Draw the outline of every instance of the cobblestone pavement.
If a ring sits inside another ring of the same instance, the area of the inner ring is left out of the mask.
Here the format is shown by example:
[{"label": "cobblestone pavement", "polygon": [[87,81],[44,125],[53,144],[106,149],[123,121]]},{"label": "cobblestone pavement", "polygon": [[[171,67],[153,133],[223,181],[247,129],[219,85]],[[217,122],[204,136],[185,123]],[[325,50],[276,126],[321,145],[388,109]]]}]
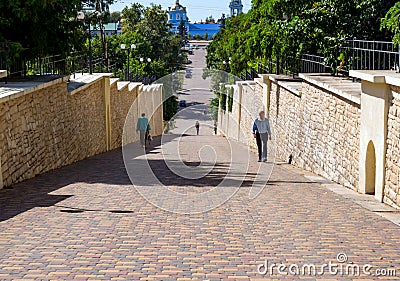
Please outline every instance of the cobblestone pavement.
[{"label": "cobblestone pavement", "polygon": [[[290,171],[283,166],[276,166],[268,185],[255,200],[248,200],[249,186],[258,168],[255,155],[251,155],[252,162],[245,182],[236,194],[226,203],[211,211],[196,215],[179,215],[164,211],[152,205],[142,198],[131,185],[126,173],[120,150],[115,150],[68,166],[0,191],[0,280],[239,280],[297,279],[320,280],[348,280],[354,277],[326,275],[319,277],[285,276],[276,274],[263,276],[257,273],[257,267],[267,259],[271,263],[299,264],[310,263],[321,265],[330,261],[335,262],[337,253],[347,253],[348,261],[362,265],[368,263],[375,268],[395,268],[400,276],[400,227],[393,224],[307,179]],[[224,165],[219,166],[218,171],[200,180],[183,182],[167,172],[163,160],[152,163],[152,168],[160,173],[168,186],[184,192],[186,186],[193,191],[196,186],[206,189],[215,185],[224,175]],[[204,136],[188,136],[182,139],[181,146],[193,147],[193,143],[204,141]],[[222,150],[226,141],[221,137],[206,137]],[[378,280],[378,276],[364,276],[363,280]],[[380,277],[381,280],[398,280],[400,277]],[[155,157],[159,154],[154,149],[147,152]],[[196,163],[198,159],[188,159],[187,164]]]},{"label": "cobblestone pavement", "polygon": [[[400,227],[329,190],[317,182],[313,182],[283,165],[275,165],[269,183],[254,200],[249,200],[250,189],[259,169],[255,154],[251,153],[249,169],[242,171],[246,177],[238,191],[226,202],[210,211],[194,215],[177,214],[162,210],[146,201],[132,185],[125,168],[121,150],[115,150],[48,173],[0,191],[0,280],[180,280],[318,280],[398,280],[400,277],[370,276],[355,277],[329,274],[326,269],[323,276],[278,275],[276,266],[271,274],[262,275],[258,273],[259,265],[268,260],[269,267],[272,263],[297,264],[301,268],[303,264],[315,264],[319,272],[322,265],[330,262],[337,263],[336,256],[344,252],[349,259],[344,265],[352,262],[361,266],[368,264],[372,265],[371,273],[378,269],[395,269],[400,276]],[[211,136],[211,125],[200,107],[187,114],[183,110],[173,133],[166,138],[166,145],[178,143],[181,160],[188,166],[202,171],[209,169],[201,163],[204,159],[197,153],[204,145],[218,152],[214,168],[201,179],[182,178],[169,171],[163,157],[172,157],[173,153],[164,156],[158,138],[147,151],[148,162],[162,184],[181,194],[196,194],[214,189],[229,173],[231,154],[229,142],[221,137]],[[184,87],[188,90],[183,97],[190,102],[207,103],[210,93],[206,94],[200,73],[193,70],[193,79]],[[193,68],[204,66],[204,52],[193,58]],[[200,136],[194,136],[193,126],[196,119],[202,123]],[[262,173],[267,175],[272,165],[262,163]],[[164,204],[172,200],[167,194],[159,192]],[[214,204],[215,197],[203,197],[204,204]],[[143,155],[136,155],[132,161],[140,163]],[[143,188],[156,189],[154,185],[148,185]]]}]

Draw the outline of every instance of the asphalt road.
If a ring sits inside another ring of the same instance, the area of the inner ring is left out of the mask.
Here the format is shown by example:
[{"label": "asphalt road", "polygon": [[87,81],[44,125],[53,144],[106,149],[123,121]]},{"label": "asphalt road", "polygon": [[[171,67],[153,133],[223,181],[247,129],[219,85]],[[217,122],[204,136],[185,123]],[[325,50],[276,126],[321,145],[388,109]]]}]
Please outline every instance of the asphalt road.
[{"label": "asphalt road", "polygon": [[179,109],[180,110],[175,118],[175,128],[171,133],[178,134],[182,134],[182,133],[194,135],[196,133],[194,126],[197,120],[200,124],[200,135],[211,135],[213,131],[213,124],[214,124],[209,115],[209,108],[210,100],[216,96],[210,89],[211,87],[210,78],[203,79],[203,71],[206,66],[206,50],[202,49],[194,50],[194,55],[189,55],[189,59],[193,62],[186,67],[192,72],[192,78],[184,78],[183,86],[178,95],[179,100],[186,100],[188,107]]}]

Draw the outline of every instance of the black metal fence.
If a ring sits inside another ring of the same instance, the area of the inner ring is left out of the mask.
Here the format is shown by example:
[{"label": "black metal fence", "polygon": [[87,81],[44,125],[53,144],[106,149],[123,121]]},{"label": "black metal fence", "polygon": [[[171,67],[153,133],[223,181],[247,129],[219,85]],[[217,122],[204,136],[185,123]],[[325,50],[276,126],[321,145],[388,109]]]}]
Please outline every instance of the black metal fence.
[{"label": "black metal fence", "polygon": [[279,58],[275,61],[271,61],[266,64],[259,64],[258,69],[258,74],[279,74],[296,75],[299,73],[329,73],[333,75],[340,75],[349,76],[349,70],[394,70],[399,71],[400,59],[400,49],[391,42],[377,41],[353,40],[346,40],[333,52],[325,54],[303,54],[300,58],[288,57],[284,60]]},{"label": "black metal fence", "polygon": [[20,56],[11,58],[7,53],[8,47],[6,42],[0,42],[0,70],[7,70],[8,75],[5,79],[6,84],[8,79],[15,79],[36,77],[48,75],[75,75],[75,73],[88,73],[92,72],[97,73],[114,73],[116,77],[120,77],[132,82],[140,82],[144,84],[150,84],[157,80],[156,75],[143,75],[132,73],[127,74],[115,63],[110,64],[102,57],[90,57],[86,52],[82,53],[78,52],[72,53],[67,56],[58,55],[34,58],[26,58],[22,52]]},{"label": "black metal fence", "polygon": [[97,73],[114,72],[116,73],[116,68],[115,64],[109,64],[103,57],[99,57],[91,58],[86,54],[78,54],[76,55],[73,54],[67,58],[68,64],[70,68],[68,70],[65,74],[80,73],[88,73],[93,72]]},{"label": "black metal fence", "polygon": [[7,46],[3,46],[0,50],[0,70],[7,70],[8,74],[6,79],[19,78],[28,78],[33,76],[54,75],[67,75],[82,72],[90,72],[91,69],[94,72],[108,72],[114,68],[107,65],[106,61],[102,58],[90,58],[87,54],[77,53],[73,53],[68,56],[57,55],[33,58],[24,57],[23,54],[17,57],[11,57],[7,55]]},{"label": "black metal fence", "polygon": [[133,82],[138,82],[142,83],[146,85],[151,84],[157,80],[157,76],[153,75],[142,75],[138,74],[130,73],[128,79],[128,81]]},{"label": "black metal fence", "polygon": [[358,70],[399,70],[400,50],[393,42],[376,41],[348,40],[341,47],[341,51],[344,55],[344,57],[340,59],[344,67],[349,69]]},{"label": "black metal fence", "polygon": [[6,83],[8,79],[15,79],[35,77],[49,75],[68,75],[76,73],[95,72],[113,72],[117,73],[116,65],[108,62],[102,57],[92,57],[86,52],[75,52],[68,55],[56,55],[32,58],[27,56],[24,51],[20,52],[19,55],[13,55],[8,52],[12,47],[13,42],[0,42],[0,70],[7,70],[8,74],[5,79]]},{"label": "black metal fence", "polygon": [[244,80],[254,80],[255,78],[259,78],[259,73],[256,69],[255,70],[252,66],[249,71],[244,71],[240,76],[241,79]]}]

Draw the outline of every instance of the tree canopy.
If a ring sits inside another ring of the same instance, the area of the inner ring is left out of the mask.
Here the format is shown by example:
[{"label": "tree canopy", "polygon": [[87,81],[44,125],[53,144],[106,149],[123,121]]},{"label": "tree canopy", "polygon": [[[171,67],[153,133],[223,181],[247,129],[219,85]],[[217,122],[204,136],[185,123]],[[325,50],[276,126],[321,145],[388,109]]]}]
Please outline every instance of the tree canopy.
[{"label": "tree canopy", "polygon": [[226,25],[214,39],[208,49],[207,63],[209,67],[224,68],[223,61],[231,58],[230,70],[237,74],[259,62],[265,63],[277,58],[299,57],[305,53],[326,53],[340,45],[343,40],[355,38],[369,40],[389,40],[391,35],[387,30],[380,30],[380,21],[391,7],[395,4],[396,0],[356,0],[352,1],[344,0],[252,0],[252,7],[248,13],[239,15],[226,20]]},{"label": "tree canopy", "polygon": [[381,20],[381,28],[382,30],[386,29],[393,33],[394,33],[393,41],[397,46],[400,42],[400,2],[397,2],[387,13],[385,17]]},{"label": "tree canopy", "polygon": [[[170,73],[179,67],[184,62],[185,57],[180,51],[183,39],[179,34],[173,34],[169,31],[169,27],[167,15],[160,5],[153,5],[146,7],[140,4],[136,3],[123,9],[121,17],[123,34],[112,36],[106,38],[108,45],[111,63],[115,69],[119,70],[121,78],[124,77],[124,70],[126,70],[129,62],[129,68],[133,74],[142,75],[153,75],[157,77],[161,77]],[[93,43],[95,56],[101,56],[101,52],[99,39],[97,37]],[[126,50],[121,50],[121,44],[125,44],[129,48],[133,44],[137,47],[129,52]],[[143,63],[139,60],[143,57]],[[149,58],[151,62],[146,61]]]},{"label": "tree canopy", "polygon": [[[109,17],[109,7],[115,0],[27,0],[23,1],[19,0],[4,0],[0,2],[0,41],[7,40],[8,44],[19,50],[19,53],[23,51],[26,58],[60,54],[61,55],[69,54],[73,50],[79,50],[83,48],[87,34],[85,35],[86,28],[84,26],[90,23],[95,24],[105,20]],[[100,12],[101,16],[96,18],[86,17],[85,22],[77,20],[77,13],[87,8]]]},{"label": "tree canopy", "polygon": [[62,0],[29,0],[23,1],[5,0],[0,2],[0,20],[1,24],[0,35],[0,41],[6,40],[13,44],[19,44],[22,48],[27,49],[27,52],[32,55],[40,55],[61,53],[69,51],[75,45],[79,45],[78,37],[82,37],[82,33],[75,32],[82,27],[82,23],[75,20],[78,12],[82,9],[82,1],[78,0],[72,0],[68,1]]}]

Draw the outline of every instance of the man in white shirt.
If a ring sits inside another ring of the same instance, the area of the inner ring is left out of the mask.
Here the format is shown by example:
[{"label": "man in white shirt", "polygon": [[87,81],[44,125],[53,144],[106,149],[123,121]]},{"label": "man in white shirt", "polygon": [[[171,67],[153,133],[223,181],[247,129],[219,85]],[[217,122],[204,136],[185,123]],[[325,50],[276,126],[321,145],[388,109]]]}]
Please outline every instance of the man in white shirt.
[{"label": "man in white shirt", "polygon": [[268,140],[271,140],[271,136],[272,136],[271,132],[269,119],[265,117],[265,112],[261,111],[258,118],[256,119],[254,123],[257,128],[258,133],[259,133],[262,144],[262,150],[261,161],[266,162],[267,160],[267,146]]}]

